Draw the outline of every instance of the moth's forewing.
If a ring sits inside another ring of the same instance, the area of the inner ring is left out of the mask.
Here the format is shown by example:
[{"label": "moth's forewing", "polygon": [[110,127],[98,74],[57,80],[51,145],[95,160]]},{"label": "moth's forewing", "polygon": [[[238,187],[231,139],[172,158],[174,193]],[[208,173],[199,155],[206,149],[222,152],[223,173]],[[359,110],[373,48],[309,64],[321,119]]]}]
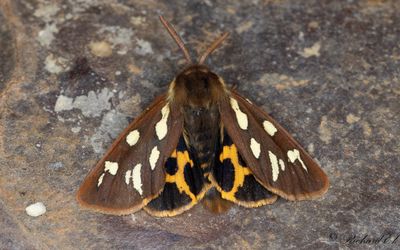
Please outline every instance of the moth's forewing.
[{"label": "moth's forewing", "polygon": [[176,146],[183,129],[183,120],[177,108],[169,105],[169,111],[168,118],[165,125],[162,129],[162,133],[166,133],[162,139],[157,136],[155,126],[162,118],[162,110],[167,104],[166,95],[162,95],[155,100],[151,106],[128,126],[115,141],[105,155],[90,172],[79,189],[77,195],[77,199],[82,206],[109,214],[115,214],[119,215],[132,213],[140,209],[161,192],[165,182],[165,178],[164,163]]},{"label": "moth's forewing", "polygon": [[[221,119],[229,135],[248,166],[252,171],[259,182],[270,191],[289,200],[300,200],[311,199],[319,197],[327,191],[329,184],[327,176],[319,166],[293,138],[274,120],[257,106],[252,104],[233,90],[231,96],[238,104],[239,109],[244,115],[237,116],[229,100],[220,103]],[[247,125],[244,129],[240,127],[238,118],[245,120],[247,119]],[[264,125],[265,120],[271,124]],[[272,130],[269,135],[267,129]]]}]

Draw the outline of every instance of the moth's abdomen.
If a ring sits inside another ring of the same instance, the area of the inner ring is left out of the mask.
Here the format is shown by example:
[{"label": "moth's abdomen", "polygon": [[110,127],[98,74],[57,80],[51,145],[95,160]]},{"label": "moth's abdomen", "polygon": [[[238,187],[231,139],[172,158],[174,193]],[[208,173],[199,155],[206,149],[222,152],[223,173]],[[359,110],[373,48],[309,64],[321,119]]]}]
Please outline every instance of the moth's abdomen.
[{"label": "moth's abdomen", "polygon": [[214,152],[214,148],[213,145],[214,141],[213,134],[211,130],[206,129],[196,134],[191,134],[194,136],[190,139],[191,141],[192,147],[195,148],[196,156],[196,157],[201,165],[209,162],[210,157],[212,157]]},{"label": "moth's abdomen", "polygon": [[216,145],[218,141],[219,129],[219,114],[218,109],[216,105],[211,105],[211,108],[197,107],[184,107],[184,129],[187,141],[194,156],[196,161],[202,168],[207,170],[214,158],[215,154]]}]

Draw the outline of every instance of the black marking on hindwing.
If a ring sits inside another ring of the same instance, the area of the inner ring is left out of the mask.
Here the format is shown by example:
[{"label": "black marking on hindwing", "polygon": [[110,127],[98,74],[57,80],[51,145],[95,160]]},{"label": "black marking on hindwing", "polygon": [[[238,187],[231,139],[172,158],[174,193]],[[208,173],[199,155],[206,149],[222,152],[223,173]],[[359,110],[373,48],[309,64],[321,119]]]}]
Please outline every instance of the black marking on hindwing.
[{"label": "black marking on hindwing", "polygon": [[256,179],[242,158],[236,147],[227,133],[224,131],[223,141],[216,157],[215,164],[213,171],[213,176],[217,189],[221,194],[222,198],[247,207],[255,207],[271,203],[276,200],[276,196],[261,185]]},{"label": "black marking on hindwing", "polygon": [[176,148],[176,149],[167,160],[165,164],[166,176],[166,183],[160,195],[151,201],[145,208],[150,214],[165,216],[173,216],[182,212],[188,209],[197,203],[202,197],[206,189],[207,184],[204,180],[202,169],[197,165],[193,159],[192,153],[189,151],[182,135]]}]

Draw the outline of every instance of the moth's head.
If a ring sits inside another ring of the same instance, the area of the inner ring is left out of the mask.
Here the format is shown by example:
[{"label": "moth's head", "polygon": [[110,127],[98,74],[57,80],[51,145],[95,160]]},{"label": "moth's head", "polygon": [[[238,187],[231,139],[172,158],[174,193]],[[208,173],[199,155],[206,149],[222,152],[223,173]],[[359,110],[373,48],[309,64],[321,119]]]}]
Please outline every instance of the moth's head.
[{"label": "moth's head", "polygon": [[161,15],[160,20],[180,48],[184,55],[189,66],[180,73],[177,76],[171,84],[169,91],[169,97],[170,99],[183,105],[207,107],[212,103],[217,101],[225,95],[225,85],[223,80],[205,66],[204,63],[207,57],[225,40],[229,33],[224,33],[212,43],[199,59],[198,63],[193,64],[190,55],[183,42],[174,29]]},{"label": "moth's head", "polygon": [[169,93],[172,100],[182,105],[187,105],[193,107],[209,107],[213,103],[215,103],[223,97],[225,92],[225,85],[222,79],[217,75],[211,71],[206,66],[202,65],[191,65],[185,69],[179,74],[177,76],[171,85]]}]

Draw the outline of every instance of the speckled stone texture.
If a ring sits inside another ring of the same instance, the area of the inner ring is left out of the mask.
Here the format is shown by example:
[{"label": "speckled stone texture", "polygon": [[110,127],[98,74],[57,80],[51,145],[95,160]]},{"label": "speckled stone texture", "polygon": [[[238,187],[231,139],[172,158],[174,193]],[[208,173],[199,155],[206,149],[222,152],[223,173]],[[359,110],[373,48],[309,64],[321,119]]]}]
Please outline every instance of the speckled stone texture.
[{"label": "speckled stone texture", "polygon": [[[287,1],[283,0],[217,1],[53,0],[0,0],[0,249],[183,249],[189,247],[200,249],[400,249],[399,207],[400,203],[400,142],[400,1],[361,0],[335,1],[322,0]],[[145,108],[155,96],[165,91],[169,82],[184,65],[183,57],[158,20],[159,13],[174,24],[193,54],[200,52],[222,31],[232,33],[223,47],[208,60],[208,65],[229,83],[254,102],[260,105],[293,134],[321,165],[330,178],[331,186],[327,194],[317,201],[291,202],[280,199],[273,205],[255,209],[234,207],[224,215],[212,215],[200,205],[180,216],[172,218],[154,218],[143,212],[121,217],[104,215],[84,210],[75,202],[75,193],[83,178],[125,126]],[[40,201],[46,205],[47,213],[37,218],[29,217],[25,212],[25,206]]]}]

